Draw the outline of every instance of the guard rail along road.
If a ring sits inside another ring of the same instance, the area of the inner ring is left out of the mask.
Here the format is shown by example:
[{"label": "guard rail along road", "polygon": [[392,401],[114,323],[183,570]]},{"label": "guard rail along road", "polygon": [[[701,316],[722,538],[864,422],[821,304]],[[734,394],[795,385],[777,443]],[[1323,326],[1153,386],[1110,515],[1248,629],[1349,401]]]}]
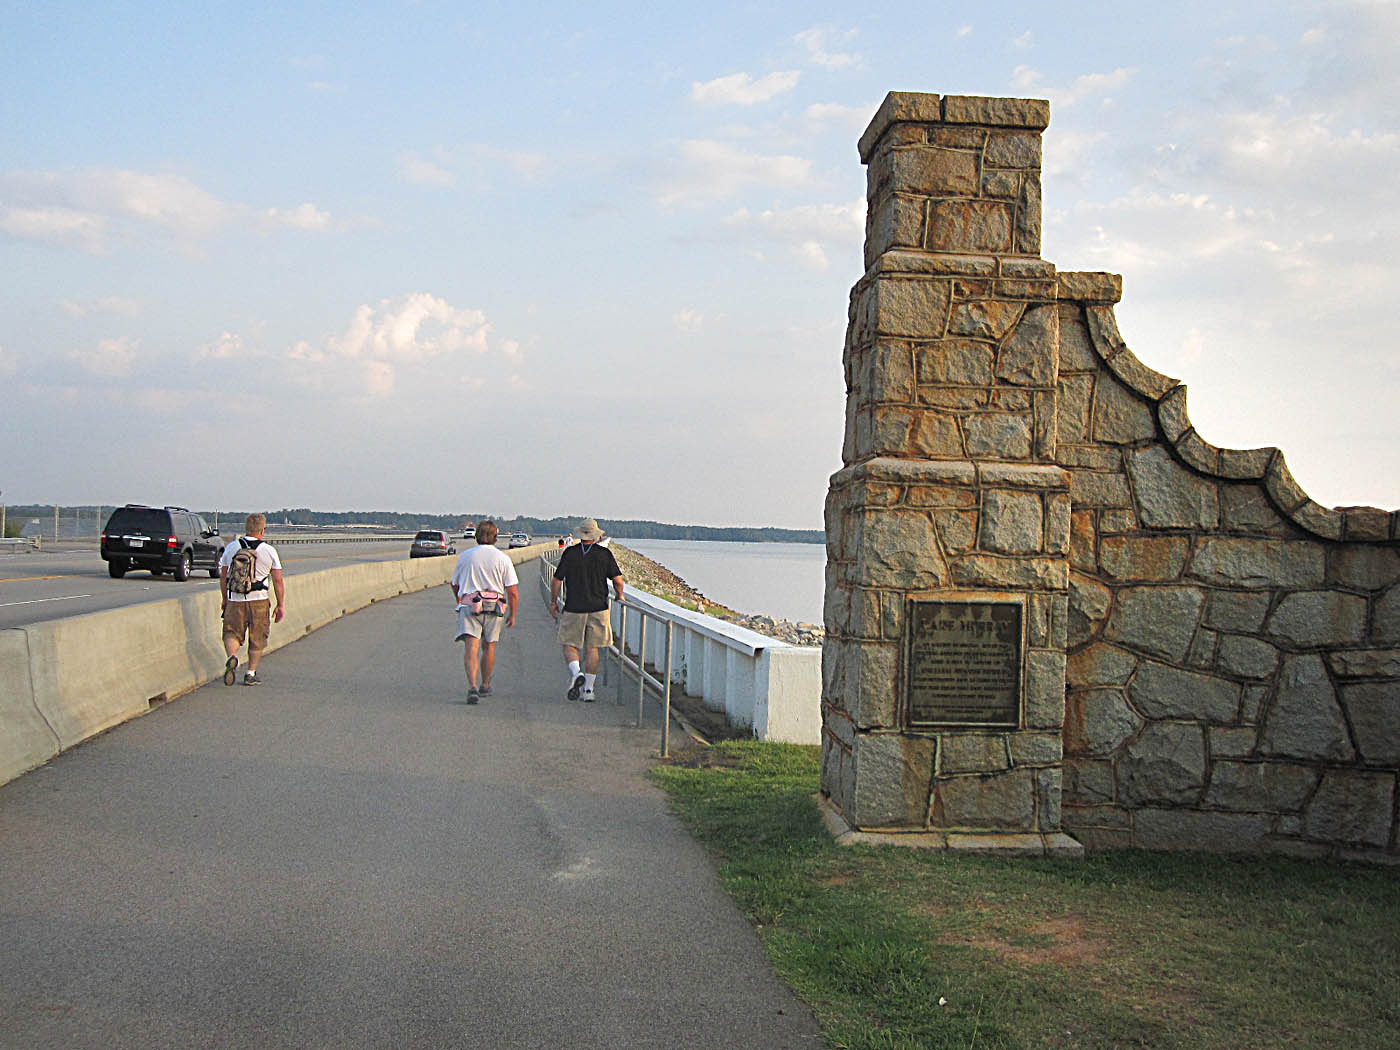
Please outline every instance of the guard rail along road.
[{"label": "guard rail along road", "polygon": [[[0,783],[5,783],[91,737],[221,676],[225,659],[221,638],[220,595],[216,588],[196,594],[0,631]],[[297,575],[291,588],[286,618],[273,628],[268,651],[275,650],[338,618],[377,601],[447,583],[456,562],[455,557],[369,562]],[[507,552],[518,565],[553,549],[553,544],[537,544]]]},{"label": "guard rail along road", "polygon": [[[731,725],[749,728],[757,739],[811,745],[821,743],[821,648],[796,646],[732,624],[713,616],[688,610],[629,585],[624,603],[612,603],[611,614],[618,656],[635,675],[635,663],[626,659],[629,652],[662,677],[645,676],[653,687],[664,695],[666,668],[670,668],[670,682],[715,711],[722,711]],[[548,579],[562,552],[555,548],[541,559],[541,585],[547,601]]]}]

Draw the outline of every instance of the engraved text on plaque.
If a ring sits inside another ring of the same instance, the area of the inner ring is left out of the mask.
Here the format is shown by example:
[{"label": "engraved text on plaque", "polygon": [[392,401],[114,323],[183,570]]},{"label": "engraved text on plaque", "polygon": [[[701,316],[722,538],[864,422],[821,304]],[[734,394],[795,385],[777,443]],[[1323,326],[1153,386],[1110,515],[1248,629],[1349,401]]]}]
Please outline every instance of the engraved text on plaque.
[{"label": "engraved text on plaque", "polygon": [[951,725],[1018,726],[1022,676],[1022,605],[1018,602],[938,600],[909,600],[905,717],[908,727]]}]

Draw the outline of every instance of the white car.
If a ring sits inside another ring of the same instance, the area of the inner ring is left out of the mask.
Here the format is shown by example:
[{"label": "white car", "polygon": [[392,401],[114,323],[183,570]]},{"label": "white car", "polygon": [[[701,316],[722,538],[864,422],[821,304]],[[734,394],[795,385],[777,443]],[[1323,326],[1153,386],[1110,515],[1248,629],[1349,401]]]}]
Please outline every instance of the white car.
[{"label": "white car", "polygon": [[510,537],[508,544],[508,548],[522,548],[530,545],[530,538],[528,534],[521,532],[515,532]]},{"label": "white car", "polygon": [[467,539],[474,539],[476,532],[475,526],[471,526],[469,525],[464,528],[460,538]]}]

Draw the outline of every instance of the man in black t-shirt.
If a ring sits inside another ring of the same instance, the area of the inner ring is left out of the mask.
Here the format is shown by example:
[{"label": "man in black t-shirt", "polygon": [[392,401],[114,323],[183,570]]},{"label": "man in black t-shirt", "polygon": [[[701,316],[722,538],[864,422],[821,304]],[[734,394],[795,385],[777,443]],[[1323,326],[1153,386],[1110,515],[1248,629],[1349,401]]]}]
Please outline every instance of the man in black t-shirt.
[{"label": "man in black t-shirt", "polygon": [[[608,583],[611,582],[617,601],[624,601],[624,581],[611,549],[598,542],[604,534],[594,519],[586,519],[573,533],[581,542],[564,550],[551,582],[551,613],[559,623],[558,637],[569,671],[568,699],[593,702],[600,648],[613,643],[608,601]],[[561,617],[559,602],[561,589],[565,598]]]}]

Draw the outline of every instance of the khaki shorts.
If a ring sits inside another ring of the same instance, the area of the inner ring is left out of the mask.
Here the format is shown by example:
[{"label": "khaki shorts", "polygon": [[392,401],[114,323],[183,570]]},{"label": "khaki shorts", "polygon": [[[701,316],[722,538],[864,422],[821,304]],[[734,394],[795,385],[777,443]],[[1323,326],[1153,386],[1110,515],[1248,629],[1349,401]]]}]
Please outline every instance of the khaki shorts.
[{"label": "khaki shorts", "polygon": [[586,613],[562,612],[559,623],[558,636],[559,643],[577,649],[608,647],[614,642],[609,611],[604,611]]},{"label": "khaki shorts", "polygon": [[228,601],[224,611],[224,636],[236,638],[242,644],[246,634],[249,650],[262,652],[267,646],[270,630],[270,601],[266,599],[245,601]]},{"label": "khaki shorts", "polygon": [[468,607],[459,605],[457,609],[457,627],[456,640],[461,641],[470,636],[481,639],[484,643],[493,644],[499,640],[505,616],[478,616],[471,613]]}]

